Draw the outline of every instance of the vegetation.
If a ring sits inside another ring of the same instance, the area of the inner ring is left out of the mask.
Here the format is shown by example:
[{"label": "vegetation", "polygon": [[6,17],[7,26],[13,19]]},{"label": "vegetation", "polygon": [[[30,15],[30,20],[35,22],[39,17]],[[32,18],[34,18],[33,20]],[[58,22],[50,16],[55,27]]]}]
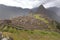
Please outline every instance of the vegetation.
[{"label": "vegetation", "polygon": [[9,32],[10,31],[6,32],[3,32],[3,35],[7,36],[7,35],[11,37],[15,40],[60,40],[60,34],[56,32],[51,32],[39,30],[32,30],[34,31],[29,30],[25,31],[26,30],[18,30],[12,29],[16,31],[13,31],[13,33]]},{"label": "vegetation", "polygon": [[60,23],[56,22],[57,26],[57,27],[60,31]]},{"label": "vegetation", "polygon": [[44,18],[41,17],[40,14],[35,14],[34,16],[35,18],[40,20],[46,23],[49,23],[49,21]]}]

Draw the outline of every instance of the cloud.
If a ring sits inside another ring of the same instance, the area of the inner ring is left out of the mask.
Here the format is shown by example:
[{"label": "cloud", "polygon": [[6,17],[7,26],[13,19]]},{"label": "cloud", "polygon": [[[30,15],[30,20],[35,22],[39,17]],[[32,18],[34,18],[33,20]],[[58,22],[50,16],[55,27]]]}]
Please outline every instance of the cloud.
[{"label": "cloud", "polygon": [[36,6],[36,5],[39,6],[42,2],[38,0],[33,1],[35,0],[0,0],[0,4],[3,4],[9,6],[13,6],[25,8],[32,8]]},{"label": "cloud", "polygon": [[60,0],[49,0],[51,1],[45,0],[48,1],[44,4],[45,8],[56,7],[60,7]]},{"label": "cloud", "polygon": [[12,6],[25,8],[29,8],[29,9],[40,6],[42,4],[43,4],[45,8],[54,7],[55,6],[56,7],[60,7],[60,0],[0,0],[0,4],[3,4],[8,6]]}]

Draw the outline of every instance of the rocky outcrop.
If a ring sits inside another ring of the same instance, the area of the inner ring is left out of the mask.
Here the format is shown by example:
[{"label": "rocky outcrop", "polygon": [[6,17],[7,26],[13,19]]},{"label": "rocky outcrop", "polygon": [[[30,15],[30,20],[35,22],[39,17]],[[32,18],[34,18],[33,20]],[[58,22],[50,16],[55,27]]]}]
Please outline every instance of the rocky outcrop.
[{"label": "rocky outcrop", "polygon": [[0,32],[0,40],[13,40],[13,38],[8,36],[4,36],[2,32]]}]

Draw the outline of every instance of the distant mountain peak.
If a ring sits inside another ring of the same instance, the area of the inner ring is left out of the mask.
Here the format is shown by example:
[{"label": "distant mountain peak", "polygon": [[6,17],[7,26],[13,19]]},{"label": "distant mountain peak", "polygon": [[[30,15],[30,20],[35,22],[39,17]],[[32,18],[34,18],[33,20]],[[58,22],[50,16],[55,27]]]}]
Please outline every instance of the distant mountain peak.
[{"label": "distant mountain peak", "polygon": [[41,14],[45,14],[46,12],[46,10],[43,5],[40,5],[37,9],[37,13]]},{"label": "distant mountain peak", "polygon": [[40,5],[39,7],[41,10],[41,8],[45,9],[43,5]]}]

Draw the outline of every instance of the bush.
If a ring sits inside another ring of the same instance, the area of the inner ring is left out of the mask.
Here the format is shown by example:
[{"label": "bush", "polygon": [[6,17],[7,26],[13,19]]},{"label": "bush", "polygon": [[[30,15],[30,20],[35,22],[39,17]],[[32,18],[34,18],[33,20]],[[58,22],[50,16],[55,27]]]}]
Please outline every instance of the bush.
[{"label": "bush", "polygon": [[59,24],[58,22],[56,27],[60,30],[60,22]]}]

